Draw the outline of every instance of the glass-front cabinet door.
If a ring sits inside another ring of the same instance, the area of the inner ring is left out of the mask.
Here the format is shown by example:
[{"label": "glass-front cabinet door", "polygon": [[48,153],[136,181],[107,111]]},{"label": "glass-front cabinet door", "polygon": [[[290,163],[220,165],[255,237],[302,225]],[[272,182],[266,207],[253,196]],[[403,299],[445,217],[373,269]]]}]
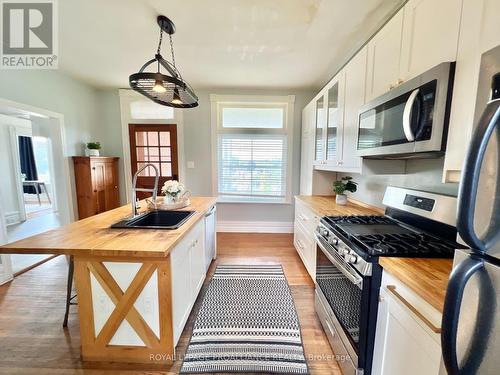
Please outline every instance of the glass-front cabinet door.
[{"label": "glass-front cabinet door", "polygon": [[339,82],[336,82],[328,91],[327,122],[327,126],[326,130],[327,134],[326,139],[326,159],[329,164],[334,161],[338,160],[338,144],[339,134],[340,120],[339,97]]},{"label": "glass-front cabinet door", "polygon": [[328,89],[327,95],[328,101],[327,109],[326,132],[326,142],[325,146],[326,150],[326,163],[329,168],[342,165],[343,153],[343,141],[344,113],[345,78],[344,72],[342,71],[333,79]]},{"label": "glass-front cabinet door", "polygon": [[315,152],[314,165],[320,165],[324,164],[325,158],[325,132],[326,114],[325,103],[326,99],[324,94],[316,100],[316,115],[315,138]]}]

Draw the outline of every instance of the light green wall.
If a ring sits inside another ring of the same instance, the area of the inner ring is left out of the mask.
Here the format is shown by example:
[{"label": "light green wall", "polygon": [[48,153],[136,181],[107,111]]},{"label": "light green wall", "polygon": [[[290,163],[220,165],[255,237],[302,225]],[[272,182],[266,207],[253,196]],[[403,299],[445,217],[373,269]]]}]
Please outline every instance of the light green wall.
[{"label": "light green wall", "polygon": [[112,90],[99,90],[97,93],[99,120],[99,127],[95,131],[95,139],[101,142],[103,155],[120,157],[119,165],[120,197],[122,204],[126,203],[125,188],[125,181],[123,159],[123,147],[121,127],[120,98],[119,98],[118,89]]},{"label": "light green wall", "polygon": [[0,70],[0,97],[21,103],[64,114],[67,148],[70,155],[82,155],[84,150],[83,143],[91,140],[99,126],[99,120],[97,102],[96,89],[70,77],[59,71],[49,70]]}]

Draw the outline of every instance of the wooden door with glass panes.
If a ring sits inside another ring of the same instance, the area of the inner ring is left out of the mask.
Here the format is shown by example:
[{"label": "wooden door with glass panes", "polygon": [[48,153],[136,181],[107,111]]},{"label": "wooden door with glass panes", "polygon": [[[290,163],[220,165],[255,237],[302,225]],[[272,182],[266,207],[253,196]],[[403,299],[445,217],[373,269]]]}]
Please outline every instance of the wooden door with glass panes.
[{"label": "wooden door with glass panes", "polygon": [[[178,168],[177,139],[176,124],[149,125],[143,124],[129,124],[129,128],[132,176],[141,168],[147,164],[152,164],[156,166],[159,172],[160,177],[158,187],[158,194],[161,194],[161,188],[166,180],[178,180]],[[152,167],[148,167],[138,176],[137,183],[137,187],[144,188],[150,188],[154,187],[155,172]],[[151,193],[145,193],[137,192],[137,198],[142,199],[150,197]]]}]

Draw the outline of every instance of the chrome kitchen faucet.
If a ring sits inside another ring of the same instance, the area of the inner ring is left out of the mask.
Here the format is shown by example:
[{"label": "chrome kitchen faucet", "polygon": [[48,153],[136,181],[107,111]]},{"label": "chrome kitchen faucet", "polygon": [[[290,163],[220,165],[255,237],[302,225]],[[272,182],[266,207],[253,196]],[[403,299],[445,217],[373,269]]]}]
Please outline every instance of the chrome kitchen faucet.
[{"label": "chrome kitchen faucet", "polygon": [[[153,203],[156,204],[158,184],[159,180],[159,173],[158,169],[155,165],[151,164],[146,164],[135,173],[133,177],[131,198],[132,210],[132,219],[138,216],[136,201],[137,199],[137,192],[151,192],[152,194]],[[138,175],[148,167],[152,167],[155,172],[155,181],[153,189],[143,188],[136,188],[137,181]]]}]

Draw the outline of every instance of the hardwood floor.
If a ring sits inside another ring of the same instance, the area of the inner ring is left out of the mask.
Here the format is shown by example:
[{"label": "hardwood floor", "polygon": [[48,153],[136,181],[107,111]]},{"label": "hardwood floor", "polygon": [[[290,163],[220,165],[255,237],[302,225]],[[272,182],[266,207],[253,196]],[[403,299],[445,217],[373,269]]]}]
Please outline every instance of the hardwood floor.
[{"label": "hardwood floor", "polygon": [[[11,283],[0,287],[0,374],[87,374],[91,375],[110,374],[177,374],[182,363],[179,358],[169,369],[160,366],[128,365],[119,365],[108,363],[83,363],[80,359],[80,339],[77,307],[72,307],[68,326],[66,330],[61,327],[64,313],[67,266],[65,257],[58,257],[18,277]],[[290,285],[300,321],[305,351],[311,374],[325,375],[341,373],[314,310],[314,285],[296,252],[292,243],[292,234],[255,234],[219,233],[217,238],[218,242],[218,257],[211,267],[205,285],[207,284],[217,264],[282,264],[285,274]],[[183,358],[203,293],[202,290],[176,349],[178,357]]]}]

